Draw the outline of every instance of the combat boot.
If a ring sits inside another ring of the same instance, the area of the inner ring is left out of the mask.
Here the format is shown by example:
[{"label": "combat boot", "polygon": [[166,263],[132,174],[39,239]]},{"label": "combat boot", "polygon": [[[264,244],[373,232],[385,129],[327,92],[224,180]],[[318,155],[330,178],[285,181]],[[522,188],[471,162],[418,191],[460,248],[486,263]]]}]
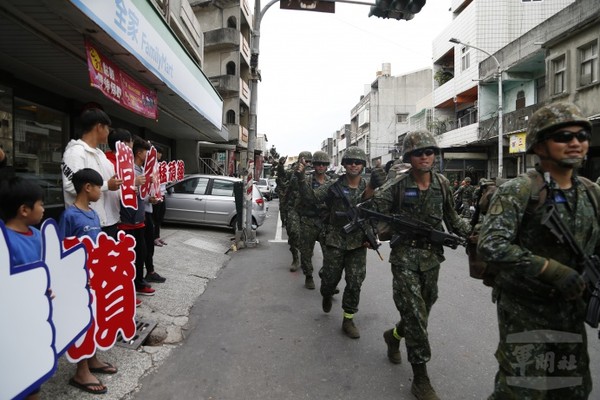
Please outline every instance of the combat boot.
[{"label": "combat boot", "polygon": [[401,364],[401,354],[399,348],[400,342],[401,341],[394,336],[394,329],[390,329],[383,333],[383,337],[387,346],[387,354],[389,361],[395,364]]},{"label": "combat boot", "polygon": [[322,301],[322,308],[325,313],[329,313],[331,311],[332,305],[332,296],[328,295],[324,295]]},{"label": "combat boot", "polygon": [[291,263],[290,270],[292,272],[294,272],[298,270],[300,262],[299,259],[299,252],[297,249],[293,248],[291,250],[293,258],[292,265]]},{"label": "combat boot", "polygon": [[360,338],[360,334],[354,323],[352,318],[348,318],[345,316],[343,320],[342,329],[345,334],[349,337],[353,339],[357,339]]},{"label": "combat boot", "polygon": [[440,400],[435,391],[431,385],[426,369],[426,364],[412,364],[413,372],[414,373],[413,382],[411,388],[411,393],[419,400]]},{"label": "combat boot", "polygon": [[305,279],[305,288],[312,290],[316,289],[315,288],[315,284],[312,275],[307,275]]}]

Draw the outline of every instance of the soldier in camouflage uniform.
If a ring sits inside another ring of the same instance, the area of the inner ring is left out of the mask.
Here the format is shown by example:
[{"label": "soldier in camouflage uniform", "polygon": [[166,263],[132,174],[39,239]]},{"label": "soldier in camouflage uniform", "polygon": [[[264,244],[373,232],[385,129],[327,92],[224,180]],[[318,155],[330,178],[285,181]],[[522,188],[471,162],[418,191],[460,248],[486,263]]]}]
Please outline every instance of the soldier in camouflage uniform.
[{"label": "soldier in camouflage uniform", "polygon": [[[426,364],[431,358],[427,329],[429,313],[438,296],[438,279],[440,264],[444,259],[442,246],[406,237],[392,248],[390,259],[393,278],[393,298],[401,318],[395,328],[385,331],[383,336],[388,348],[387,354],[390,361],[397,364],[401,363],[399,345],[403,336],[406,340],[408,359],[412,366],[414,376],[411,391],[418,399],[438,399],[427,374]],[[397,214],[404,211],[415,218],[431,225],[436,229],[443,230],[442,220],[447,221],[454,233],[466,237],[471,227],[455,211],[449,181],[442,175],[433,171],[435,155],[439,153],[439,149],[432,134],[426,131],[414,131],[407,134],[403,143],[403,161],[410,163],[411,168],[386,182],[374,195],[372,203],[375,209],[384,214]]]},{"label": "soldier in camouflage uniform", "polygon": [[285,202],[285,196],[288,184],[286,172],[285,167],[285,163],[288,157],[281,157],[276,168],[277,172],[276,184],[277,184],[276,188],[279,201],[279,210],[280,216],[282,223],[282,227],[285,227],[287,222],[287,208]]},{"label": "soldier in camouflage uniform", "polygon": [[463,181],[464,184],[460,186],[460,188],[455,192],[454,196],[460,198],[462,201],[462,211],[461,215],[465,218],[470,218],[471,214],[471,210],[470,209],[473,204],[473,197],[475,188],[471,184],[471,177],[466,177]]},{"label": "soldier in camouflage uniform", "polygon": [[[343,273],[345,273],[345,287],[342,300],[343,316],[342,330],[350,338],[359,338],[360,334],[354,323],[354,315],[358,310],[361,288],[363,282],[366,276],[366,241],[365,234],[361,229],[357,229],[350,233],[346,233],[342,228],[349,222],[344,213],[348,211],[347,201],[332,192],[332,186],[336,184],[351,205],[355,205],[372,195],[373,188],[381,183],[374,183],[378,179],[383,180],[380,174],[372,174],[369,185],[361,174],[366,165],[366,155],[362,149],[353,146],[347,148],[341,162],[347,172],[335,180],[328,182],[313,190],[305,179],[302,165],[296,170],[304,189],[301,192],[302,200],[316,204],[324,202],[328,212],[328,217],[326,223],[323,253],[323,267],[319,273],[321,280],[320,292],[323,297],[322,304],[323,311],[329,313],[332,307],[332,297]],[[380,167],[381,174],[386,175]]]},{"label": "soldier in camouflage uniform", "polygon": [[[299,187],[298,179],[294,173],[294,169],[290,169],[287,173],[287,178],[288,184],[285,197],[285,204],[287,216],[286,230],[288,237],[288,242],[293,259],[290,269],[291,273],[297,271],[301,263],[301,258],[299,246],[300,235],[304,228],[301,224],[300,218],[296,206],[300,200]],[[312,165],[312,154],[308,151],[301,151],[298,157],[298,164],[308,165]]]},{"label": "soldier in camouflage uniform", "polygon": [[493,197],[479,237],[478,250],[481,257],[496,268],[493,295],[497,308],[500,341],[496,353],[499,366],[491,399],[587,399],[592,389],[586,333],[584,323],[587,298],[578,260],[568,246],[558,244],[555,236],[541,222],[548,205],[554,204],[560,217],[586,254],[599,254],[600,228],[597,206],[599,195],[597,186],[575,174],[589,150],[591,125],[576,106],[570,103],[557,103],[540,108],[530,119],[527,137],[527,152],[536,154],[541,160],[535,171],[515,178],[500,186]]},{"label": "soldier in camouflage uniform", "polygon": [[[326,212],[324,203],[318,204],[302,201],[298,195],[294,207],[299,219],[301,232],[298,236],[298,248],[300,252],[301,267],[305,277],[305,287],[308,289],[315,289],[312,260],[314,245],[319,239],[323,231],[324,225],[322,219],[324,213]],[[312,163],[314,171],[306,175],[304,179],[309,186],[314,190],[332,179],[325,174],[330,162],[329,157],[324,151],[317,151],[313,154]],[[301,186],[298,190],[304,190]]]}]

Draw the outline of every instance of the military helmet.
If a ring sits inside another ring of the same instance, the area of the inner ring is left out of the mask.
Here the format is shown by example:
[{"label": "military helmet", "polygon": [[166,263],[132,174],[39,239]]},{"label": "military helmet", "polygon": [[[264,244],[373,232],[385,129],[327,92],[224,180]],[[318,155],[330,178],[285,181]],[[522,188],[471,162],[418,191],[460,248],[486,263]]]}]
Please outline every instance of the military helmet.
[{"label": "military helmet", "polygon": [[299,153],[298,160],[301,160],[303,157],[306,162],[312,162],[312,153],[308,151],[302,151]]},{"label": "military helmet", "polygon": [[469,177],[465,177],[464,180],[464,182],[469,183],[471,183],[471,178]]},{"label": "military helmet", "polygon": [[439,154],[439,148],[433,136],[430,132],[423,130],[418,130],[407,133],[404,139],[403,144],[403,154],[402,161],[406,163],[410,162],[410,153],[419,149],[432,148],[436,151],[435,155]]},{"label": "military helmet", "polygon": [[536,111],[532,116],[529,123],[526,139],[526,153],[533,153],[533,147],[538,143],[544,141],[544,135],[559,128],[573,125],[580,126],[591,131],[592,126],[589,120],[585,118],[581,111],[575,104],[567,102],[558,102],[543,107]]},{"label": "military helmet", "polygon": [[342,166],[345,162],[345,160],[350,159],[361,160],[366,167],[366,155],[363,149],[360,148],[356,146],[350,146],[352,147],[348,147],[342,159]]},{"label": "military helmet", "polygon": [[322,151],[316,151],[313,155],[312,162],[330,163],[329,155],[326,152]]}]

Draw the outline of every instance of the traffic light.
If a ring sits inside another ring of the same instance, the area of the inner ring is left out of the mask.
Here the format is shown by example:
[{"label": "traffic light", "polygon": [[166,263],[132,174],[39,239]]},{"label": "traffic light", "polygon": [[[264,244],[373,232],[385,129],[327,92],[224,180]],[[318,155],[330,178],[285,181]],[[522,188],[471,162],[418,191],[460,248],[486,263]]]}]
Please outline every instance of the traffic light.
[{"label": "traffic light", "polygon": [[421,8],[426,4],[426,0],[376,0],[375,6],[371,6],[369,17],[374,16],[381,18],[393,18],[399,20],[403,19],[408,20],[412,19],[416,13],[420,12]]}]

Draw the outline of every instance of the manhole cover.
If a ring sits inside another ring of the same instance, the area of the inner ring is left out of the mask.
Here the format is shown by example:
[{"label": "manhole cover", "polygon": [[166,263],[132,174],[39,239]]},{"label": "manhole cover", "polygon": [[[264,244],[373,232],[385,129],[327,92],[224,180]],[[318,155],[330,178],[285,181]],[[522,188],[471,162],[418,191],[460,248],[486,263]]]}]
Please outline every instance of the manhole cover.
[{"label": "manhole cover", "polygon": [[134,336],[129,340],[125,340],[120,333],[117,337],[116,345],[124,347],[135,350],[139,348],[143,343],[151,332],[156,326],[158,322],[152,321],[148,321],[136,318],[136,332]]}]

